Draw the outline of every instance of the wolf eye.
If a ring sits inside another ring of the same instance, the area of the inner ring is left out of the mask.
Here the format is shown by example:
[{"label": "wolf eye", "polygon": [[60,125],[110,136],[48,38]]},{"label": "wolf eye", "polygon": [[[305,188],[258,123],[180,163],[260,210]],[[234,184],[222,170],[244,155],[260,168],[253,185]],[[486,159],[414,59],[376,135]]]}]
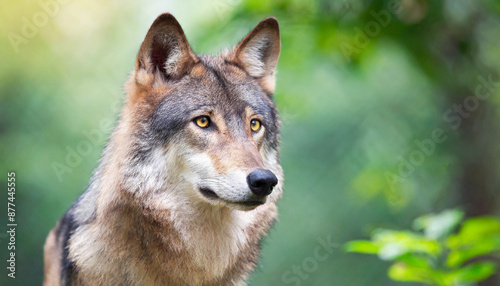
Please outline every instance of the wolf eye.
[{"label": "wolf eye", "polygon": [[252,131],[255,132],[259,131],[261,127],[261,123],[260,121],[256,119],[252,119],[250,122],[250,126]]},{"label": "wolf eye", "polygon": [[210,119],[206,116],[200,116],[194,120],[197,125],[202,128],[206,128],[208,127],[210,123]]}]

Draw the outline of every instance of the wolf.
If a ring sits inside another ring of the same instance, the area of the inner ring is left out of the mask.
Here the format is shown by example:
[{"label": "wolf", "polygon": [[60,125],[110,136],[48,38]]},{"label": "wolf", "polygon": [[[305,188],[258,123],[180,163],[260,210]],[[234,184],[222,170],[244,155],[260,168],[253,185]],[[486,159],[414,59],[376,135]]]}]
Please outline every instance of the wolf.
[{"label": "wolf", "polygon": [[277,201],[282,196],[283,174],[279,159],[280,119],[273,99],[276,69],[281,47],[278,21],[272,17],[264,19],[232,49],[226,49],[216,56],[198,55],[193,52],[180,25],[170,13],[159,15],[151,26],[139,50],[135,63],[135,68],[126,84],[127,96],[117,124],[106,145],[99,165],[94,172],[87,189],[71,207],[48,235],[44,248],[44,285],[244,285],[258,262],[261,241],[277,217]]}]

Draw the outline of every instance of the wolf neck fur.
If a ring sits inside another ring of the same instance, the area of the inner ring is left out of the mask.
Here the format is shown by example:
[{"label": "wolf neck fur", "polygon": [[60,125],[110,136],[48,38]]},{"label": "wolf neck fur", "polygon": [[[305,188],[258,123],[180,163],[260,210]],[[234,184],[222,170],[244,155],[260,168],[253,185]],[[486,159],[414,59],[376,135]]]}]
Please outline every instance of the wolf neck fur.
[{"label": "wolf neck fur", "polygon": [[[102,241],[101,248],[94,248],[93,254],[82,249],[72,256],[76,258],[84,258],[89,255],[102,255],[111,243],[115,247],[128,247],[114,253],[123,253],[132,248],[142,249],[147,248],[153,249],[151,245],[157,246],[156,251],[146,253],[138,251],[141,256],[151,254],[146,260],[158,260],[153,264],[162,269],[163,261],[173,260],[171,256],[187,256],[181,261],[190,261],[188,269],[196,268],[200,277],[192,273],[178,273],[179,276],[191,275],[192,282],[196,284],[204,279],[222,279],[228,270],[234,268],[236,263],[244,257],[240,253],[254,247],[253,256],[243,258],[250,261],[256,261],[260,238],[272,223],[276,212],[274,204],[264,205],[252,211],[246,212],[230,209],[226,207],[200,203],[194,204],[186,194],[193,194],[193,190],[179,179],[168,175],[165,166],[165,157],[155,153],[149,161],[130,167],[130,162],[121,161],[130,150],[118,149],[111,145],[106,148],[102,163],[95,174],[90,187],[88,197],[99,197],[95,212],[97,220],[106,221],[109,228],[97,230],[90,227],[82,228],[87,233],[78,237]],[[159,241],[142,241],[137,237],[131,240],[130,236],[140,233],[150,233],[152,237],[156,237]],[[136,234],[122,233],[124,223],[132,223],[137,229]],[[113,142],[127,139],[120,125],[115,132]],[[87,209],[85,197],[78,208]],[[85,244],[76,242],[74,249]],[[137,271],[146,266],[137,265]],[[120,257],[108,257],[108,259],[115,260]],[[128,269],[127,272],[133,273],[135,269]],[[102,267],[100,271],[105,271],[107,267]],[[131,246],[131,242],[138,244]]]}]

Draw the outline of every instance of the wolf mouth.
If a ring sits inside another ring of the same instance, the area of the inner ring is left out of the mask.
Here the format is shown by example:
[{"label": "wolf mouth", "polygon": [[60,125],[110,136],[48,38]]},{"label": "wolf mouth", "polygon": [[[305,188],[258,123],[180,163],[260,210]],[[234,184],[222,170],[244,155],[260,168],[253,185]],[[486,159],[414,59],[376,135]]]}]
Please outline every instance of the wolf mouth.
[{"label": "wolf mouth", "polygon": [[200,188],[200,191],[205,197],[215,199],[219,199],[219,197],[215,192],[208,188],[204,187]]},{"label": "wolf mouth", "polygon": [[199,189],[202,195],[208,198],[213,199],[217,199],[226,202],[226,203],[240,205],[250,207],[255,207],[261,205],[265,203],[265,200],[259,200],[239,201],[231,201],[225,200],[219,197],[214,191],[209,188],[205,187],[204,187],[199,188]]},{"label": "wolf mouth", "polygon": [[230,203],[237,204],[250,207],[255,207],[261,205],[265,203],[265,201],[244,201],[240,202],[232,202]]}]

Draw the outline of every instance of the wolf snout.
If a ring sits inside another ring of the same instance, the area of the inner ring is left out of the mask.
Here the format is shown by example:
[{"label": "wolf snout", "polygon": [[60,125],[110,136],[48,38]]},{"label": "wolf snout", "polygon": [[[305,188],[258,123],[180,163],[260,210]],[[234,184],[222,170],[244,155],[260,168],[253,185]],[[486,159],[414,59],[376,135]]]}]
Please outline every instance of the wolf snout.
[{"label": "wolf snout", "polygon": [[247,182],[250,189],[253,194],[257,196],[265,196],[269,195],[272,191],[274,186],[278,183],[278,179],[271,171],[262,169],[256,169],[250,173],[247,177]]}]

